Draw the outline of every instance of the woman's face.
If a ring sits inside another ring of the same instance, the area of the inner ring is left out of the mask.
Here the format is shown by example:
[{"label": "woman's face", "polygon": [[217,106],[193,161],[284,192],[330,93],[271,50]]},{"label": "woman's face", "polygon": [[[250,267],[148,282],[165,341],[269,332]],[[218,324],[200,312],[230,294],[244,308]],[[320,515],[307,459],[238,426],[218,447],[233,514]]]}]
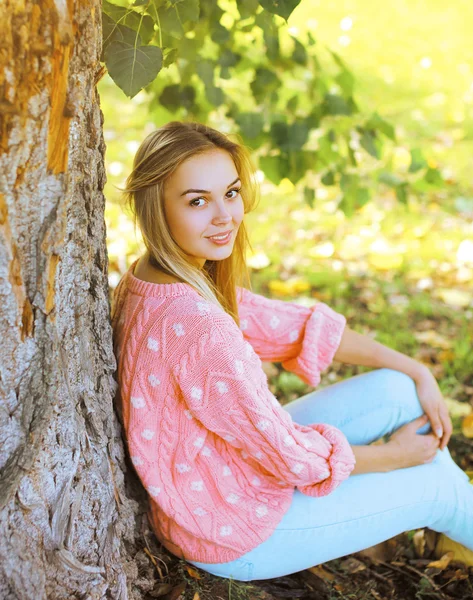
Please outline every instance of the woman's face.
[{"label": "woman's face", "polygon": [[[244,216],[244,204],[239,192],[241,182],[231,155],[224,150],[216,149],[190,158],[180,165],[166,182],[164,190],[165,214],[173,239],[188,256],[190,261],[201,269],[207,260],[222,260],[231,255],[238,228]],[[228,243],[216,244],[209,237],[223,234],[231,231]]]}]

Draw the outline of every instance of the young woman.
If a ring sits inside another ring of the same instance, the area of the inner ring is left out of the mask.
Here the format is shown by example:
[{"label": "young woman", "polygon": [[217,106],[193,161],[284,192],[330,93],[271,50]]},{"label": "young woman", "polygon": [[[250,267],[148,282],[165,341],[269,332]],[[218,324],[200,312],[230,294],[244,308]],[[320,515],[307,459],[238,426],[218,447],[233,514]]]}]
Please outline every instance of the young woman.
[{"label": "young woman", "polygon": [[[124,191],[147,247],[144,255],[134,261],[115,289],[112,313],[115,352],[118,360],[119,407],[131,460],[149,496],[149,520],[159,540],[172,553],[213,574],[243,581],[280,577],[372,546],[405,531],[428,526],[473,551],[473,489],[466,474],[454,463],[446,446],[453,430],[445,403],[431,371],[420,363],[347,328],[345,317],[321,302],[310,308],[290,302],[266,298],[251,291],[245,260],[248,239],[243,216],[255,208],[258,190],[248,149],[222,133],[198,123],[171,122],[148,135],[139,148]],[[261,361],[276,361],[314,387],[333,360],[377,368],[308,394],[282,407],[270,390]],[[385,445],[369,445],[387,434],[391,437]]]}]

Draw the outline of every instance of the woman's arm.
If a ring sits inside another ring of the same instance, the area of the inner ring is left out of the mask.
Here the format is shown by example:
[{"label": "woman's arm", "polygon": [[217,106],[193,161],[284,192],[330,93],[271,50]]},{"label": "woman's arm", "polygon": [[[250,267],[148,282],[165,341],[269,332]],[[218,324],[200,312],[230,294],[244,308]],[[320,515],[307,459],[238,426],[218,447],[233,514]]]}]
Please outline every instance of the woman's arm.
[{"label": "woman's arm", "polygon": [[400,371],[408,375],[415,381],[428,370],[427,366],[407,356],[372,339],[368,336],[360,334],[345,326],[341,340],[333,359],[342,363],[379,368],[389,368]]},{"label": "woman's arm", "polygon": [[388,443],[377,445],[350,445],[355,456],[356,464],[350,475],[375,472],[388,472],[402,467],[400,457],[395,455],[392,447]]}]

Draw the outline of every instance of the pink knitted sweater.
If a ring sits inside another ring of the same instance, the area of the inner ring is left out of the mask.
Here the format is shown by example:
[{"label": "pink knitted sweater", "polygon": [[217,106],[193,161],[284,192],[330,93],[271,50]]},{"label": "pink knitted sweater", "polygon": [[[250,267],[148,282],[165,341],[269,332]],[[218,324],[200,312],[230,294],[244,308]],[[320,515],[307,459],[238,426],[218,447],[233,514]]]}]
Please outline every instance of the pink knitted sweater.
[{"label": "pink knitted sweater", "polygon": [[150,522],[158,539],[171,553],[185,559],[208,563],[228,562],[242,556],[268,538],[289,508],[295,487],[306,495],[318,497],[331,493],[354,469],[355,457],[344,434],[332,425],[318,423],[305,426],[295,423],[270,390],[261,361],[276,361],[314,387],[320,382],[320,374],[332,361],[347,320],[323,303],[308,307],[277,299],[270,299],[238,287],[240,326],[220,307],[207,303],[190,285],[183,283],[157,284],[143,281],[133,276],[135,260],[115,288],[112,311],[115,354],[118,360],[119,401],[128,448],[135,470],[148,493]]}]

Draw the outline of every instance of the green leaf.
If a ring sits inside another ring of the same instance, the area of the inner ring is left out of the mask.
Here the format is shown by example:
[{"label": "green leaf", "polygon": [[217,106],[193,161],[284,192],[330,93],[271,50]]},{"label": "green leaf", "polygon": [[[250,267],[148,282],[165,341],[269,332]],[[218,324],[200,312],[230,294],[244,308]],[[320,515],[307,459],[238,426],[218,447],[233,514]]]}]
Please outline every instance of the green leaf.
[{"label": "green leaf", "polygon": [[323,110],[325,115],[351,115],[353,111],[345,99],[341,96],[334,94],[329,93],[325,95],[322,105]]},{"label": "green leaf", "polygon": [[290,168],[289,174],[287,176],[294,185],[298,183],[305,175],[308,170],[313,170],[316,168],[317,160],[317,153],[313,151],[294,150],[289,152],[288,153],[288,157]]},{"label": "green leaf", "polygon": [[295,37],[291,36],[295,44],[295,47],[291,59],[298,64],[303,65],[307,65],[307,53],[305,48],[303,44],[298,41]]},{"label": "green leaf", "polygon": [[239,127],[241,132],[245,138],[251,139],[256,137],[262,132],[264,124],[263,115],[256,113],[250,113],[240,113],[236,116],[235,120]]},{"label": "green leaf", "polygon": [[384,135],[393,141],[397,140],[396,139],[395,130],[393,126],[385,120],[376,112],[371,116],[371,117],[366,124],[367,129],[375,129],[380,131]]},{"label": "green leaf", "polygon": [[167,67],[174,63],[176,60],[178,53],[178,49],[174,48],[169,49],[169,50],[164,58],[163,63],[163,67]]},{"label": "green leaf", "polygon": [[170,0],[171,4],[166,8],[159,8],[157,11],[159,18],[160,29],[167,34],[179,39],[183,37],[185,32],[184,26],[188,21],[197,22],[199,18],[199,0]]},{"label": "green leaf", "polygon": [[272,14],[276,14],[282,17],[287,21],[290,15],[293,11],[299,4],[301,0],[259,0],[260,5],[266,10]]},{"label": "green leaf", "polygon": [[377,143],[376,133],[372,130],[362,130],[363,132],[361,137],[360,142],[361,147],[365,149],[370,155],[377,159],[380,159],[380,153],[378,148]]},{"label": "green leaf", "polygon": [[236,1],[238,11],[242,20],[252,17],[256,14],[257,10],[260,6],[258,0],[238,0]]},{"label": "green leaf", "polygon": [[275,121],[271,124],[270,133],[274,146],[283,151],[298,150],[306,143],[309,134],[309,130],[304,120],[298,120],[290,125],[283,121]]},{"label": "green leaf", "polygon": [[411,163],[409,169],[409,173],[414,173],[426,167],[427,166],[427,162],[424,157],[421,149],[417,148],[413,148],[415,149],[411,149]]},{"label": "green leaf", "polygon": [[335,183],[335,179],[333,170],[329,170],[322,176],[321,181],[324,185],[329,186],[336,184]]},{"label": "green leaf", "polygon": [[429,167],[424,177],[426,182],[433,186],[440,187],[444,186],[444,181],[442,176],[440,172],[437,168],[433,168]]},{"label": "green leaf", "polygon": [[164,107],[172,112],[176,112],[178,109],[183,108],[189,110],[194,106],[196,90],[190,85],[182,87],[178,84],[171,84],[173,85],[166,86],[159,97],[160,102]]},{"label": "green leaf", "polygon": [[[107,0],[103,0],[102,9],[104,14],[106,15],[119,26],[125,26],[140,34],[140,44],[148,44],[154,35],[154,20],[148,15],[142,15],[136,11],[112,4]],[[112,41],[124,41],[117,38]]]},{"label": "green leaf", "polygon": [[250,86],[256,101],[260,102],[274,90],[275,90],[279,87],[281,83],[277,76],[271,71],[265,68],[258,68],[255,73],[255,76],[253,80],[250,84]]},{"label": "green leaf", "polygon": [[397,186],[396,189],[396,195],[398,199],[402,204],[407,205],[408,203],[408,187],[407,183],[403,183],[403,184]]},{"label": "green leaf", "polygon": [[280,55],[279,29],[274,20],[274,16],[263,11],[255,17],[255,24],[261,28],[263,32],[263,38],[266,45],[267,53],[268,58],[273,61],[278,59]]},{"label": "green leaf", "polygon": [[335,77],[336,82],[337,81],[345,95],[349,97],[353,94],[354,87],[355,81],[354,76],[348,71],[343,71]]},{"label": "green leaf", "polygon": [[233,52],[227,48],[224,48],[217,62],[223,67],[232,67],[236,65],[241,59],[241,55]]},{"label": "green leaf", "polygon": [[214,87],[214,65],[213,61],[209,60],[199,60],[196,64],[196,70],[197,74],[202,81],[206,87]]},{"label": "green leaf", "polygon": [[153,81],[161,69],[162,65],[162,53],[161,49],[155,46],[139,46],[135,47],[125,42],[113,42],[109,44],[105,53],[105,62],[109,73],[111,77],[120,89],[130,98],[134,97],[140,90]]},{"label": "green leaf", "polygon": [[208,86],[205,90],[206,97],[211,104],[216,107],[221,106],[225,101],[225,95],[221,89],[214,86]]},{"label": "green leaf", "polygon": [[102,53],[100,59],[103,63],[105,60],[105,51],[109,44],[115,41],[126,43],[133,46],[136,43],[139,47],[141,44],[141,38],[139,34],[131,28],[118,24],[109,16],[105,12],[102,15]]},{"label": "green leaf", "polygon": [[290,112],[294,112],[297,108],[299,101],[299,95],[295,94],[297,95],[292,96],[286,105],[286,109]]},{"label": "green leaf", "polygon": [[387,171],[382,171],[379,175],[377,180],[389,186],[394,188],[401,185],[405,183],[403,179],[394,173]]},{"label": "green leaf", "polygon": [[311,207],[309,208],[314,208],[315,194],[315,190],[306,186],[304,188],[304,201]]},{"label": "green leaf", "polygon": [[217,44],[225,44],[231,37],[230,31],[219,23],[216,23],[213,27],[211,31],[211,40]]},{"label": "green leaf", "polygon": [[283,178],[288,176],[289,170],[288,158],[282,155],[277,156],[261,156],[259,159],[259,166],[269,180],[277,186]]},{"label": "green leaf", "polygon": [[370,194],[368,189],[360,185],[359,176],[355,174],[342,173],[340,183],[341,188],[343,192],[343,196],[341,201],[339,207],[347,217],[352,217],[356,210],[357,210],[366,204],[370,198]]}]

